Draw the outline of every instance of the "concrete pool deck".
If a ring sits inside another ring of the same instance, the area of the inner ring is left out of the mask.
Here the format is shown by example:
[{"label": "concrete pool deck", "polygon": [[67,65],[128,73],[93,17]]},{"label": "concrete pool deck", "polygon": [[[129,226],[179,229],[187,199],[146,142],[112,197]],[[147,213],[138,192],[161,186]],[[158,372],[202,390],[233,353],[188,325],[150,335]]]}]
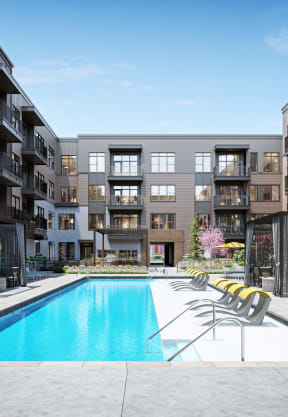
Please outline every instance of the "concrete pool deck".
[{"label": "concrete pool deck", "polygon": [[42,417],[46,416],[61,417],[165,417],[169,415],[176,417],[231,417],[241,417],[245,416],[258,417],[286,417],[288,404],[288,366],[265,367],[261,366],[250,367],[200,366],[195,367],[179,366],[140,366],[136,364],[129,366],[112,364],[112,366],[70,367],[61,366],[55,367],[0,367],[0,417]]}]

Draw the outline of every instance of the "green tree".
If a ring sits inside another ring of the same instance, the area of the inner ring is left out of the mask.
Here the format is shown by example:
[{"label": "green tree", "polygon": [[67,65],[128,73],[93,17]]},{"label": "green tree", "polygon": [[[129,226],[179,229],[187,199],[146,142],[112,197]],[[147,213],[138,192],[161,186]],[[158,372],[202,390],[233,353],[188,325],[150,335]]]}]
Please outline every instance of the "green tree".
[{"label": "green tree", "polygon": [[190,238],[189,241],[190,245],[189,246],[189,251],[191,254],[193,259],[197,260],[201,260],[203,256],[203,252],[200,239],[199,237],[199,233],[201,232],[198,221],[197,216],[195,216],[191,224]]}]

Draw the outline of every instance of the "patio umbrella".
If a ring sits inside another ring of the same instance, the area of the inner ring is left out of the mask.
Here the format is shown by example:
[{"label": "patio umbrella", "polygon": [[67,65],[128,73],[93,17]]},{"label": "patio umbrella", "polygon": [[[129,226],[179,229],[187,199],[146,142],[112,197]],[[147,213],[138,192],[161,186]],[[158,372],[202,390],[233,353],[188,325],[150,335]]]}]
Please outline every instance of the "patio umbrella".
[{"label": "patio umbrella", "polygon": [[212,247],[215,248],[219,248],[236,249],[243,249],[245,248],[245,244],[244,243],[236,242],[229,242],[231,243],[227,243],[220,245]]}]

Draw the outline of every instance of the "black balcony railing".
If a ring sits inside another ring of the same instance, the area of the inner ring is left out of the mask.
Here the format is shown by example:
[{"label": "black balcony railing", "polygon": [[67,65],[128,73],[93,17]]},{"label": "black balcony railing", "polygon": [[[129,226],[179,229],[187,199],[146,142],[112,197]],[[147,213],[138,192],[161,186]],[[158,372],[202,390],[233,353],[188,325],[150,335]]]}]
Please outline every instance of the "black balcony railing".
[{"label": "black balcony railing", "polygon": [[39,191],[44,194],[47,195],[47,183],[40,179],[38,176],[34,175],[26,175],[24,178],[24,188],[32,189],[38,191]]},{"label": "black balcony railing", "polygon": [[9,125],[11,127],[19,134],[23,136],[24,134],[24,129],[22,121],[19,118],[18,114],[12,109],[4,102],[0,100],[0,122],[2,118],[2,120],[6,121]]},{"label": "black balcony railing", "polygon": [[[32,216],[26,215],[28,219],[27,224],[27,228],[30,229],[38,229],[47,230],[47,219],[37,215],[36,216]],[[24,215],[24,220],[25,218],[25,213]]]},{"label": "black balcony railing", "polygon": [[285,194],[288,194],[288,177],[286,174],[285,179]]},{"label": "black balcony railing", "polygon": [[216,176],[231,177],[229,176],[236,177],[245,177],[250,175],[250,171],[249,168],[238,162],[233,162],[235,163],[228,164],[224,167],[218,166],[214,167],[214,175]]},{"label": "black balcony railing", "polygon": [[23,216],[23,211],[14,207],[9,206],[5,204],[0,204],[0,217],[22,222],[23,220],[24,222]]},{"label": "black balcony railing", "polygon": [[122,166],[119,170],[119,168],[115,166],[111,166],[108,170],[110,176],[124,176],[122,177],[129,176],[133,177],[136,176],[142,176],[143,174],[143,167],[141,166],[128,166],[126,167]]},{"label": "black balcony railing", "polygon": [[288,153],[288,136],[286,136],[285,139],[285,153]]},{"label": "black balcony railing", "polygon": [[111,196],[110,199],[110,205],[129,206],[134,206],[141,205],[141,196],[125,197],[127,196]]},{"label": "black balcony railing", "polygon": [[23,173],[22,166],[10,157],[5,153],[0,153],[0,169],[4,169],[8,171],[11,174],[21,179],[23,178]]},{"label": "black balcony railing", "polygon": [[217,195],[215,196],[214,197],[214,206],[237,206],[235,207],[247,206],[249,203],[249,199],[243,196],[239,196],[221,195]]},{"label": "black balcony railing", "polygon": [[48,159],[47,158],[48,153],[47,148],[44,144],[44,140],[40,137],[36,135],[26,136],[24,148],[34,150],[40,154],[44,159]]},{"label": "black balcony railing", "polygon": [[245,231],[243,227],[239,227],[231,225],[227,226],[217,225],[216,227],[220,229],[223,232],[224,236],[241,236],[245,235]]}]

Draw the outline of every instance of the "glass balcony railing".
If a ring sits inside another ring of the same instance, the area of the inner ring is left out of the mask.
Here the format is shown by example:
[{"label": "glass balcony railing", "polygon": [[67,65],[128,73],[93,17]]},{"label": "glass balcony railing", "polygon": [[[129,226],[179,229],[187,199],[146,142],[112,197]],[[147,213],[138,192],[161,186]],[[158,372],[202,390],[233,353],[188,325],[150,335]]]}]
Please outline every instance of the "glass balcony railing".
[{"label": "glass balcony railing", "polygon": [[143,175],[143,171],[142,166],[129,166],[125,167],[123,166],[120,168],[119,168],[115,166],[111,166],[113,167],[109,167],[109,175],[112,176],[130,176],[132,177],[137,176],[141,176]]},{"label": "glass balcony railing", "polygon": [[110,205],[129,206],[134,206],[141,205],[141,196],[135,196],[131,197],[125,196],[111,196],[110,199]]},{"label": "glass balcony railing", "polygon": [[244,165],[241,163],[236,162],[222,166],[218,164],[214,169],[214,174],[217,176],[230,177],[228,176],[237,177],[249,176],[249,169]]},{"label": "glass balcony railing", "polygon": [[247,198],[243,196],[217,195],[214,198],[214,205],[217,206],[247,206],[248,204],[248,200]]}]

